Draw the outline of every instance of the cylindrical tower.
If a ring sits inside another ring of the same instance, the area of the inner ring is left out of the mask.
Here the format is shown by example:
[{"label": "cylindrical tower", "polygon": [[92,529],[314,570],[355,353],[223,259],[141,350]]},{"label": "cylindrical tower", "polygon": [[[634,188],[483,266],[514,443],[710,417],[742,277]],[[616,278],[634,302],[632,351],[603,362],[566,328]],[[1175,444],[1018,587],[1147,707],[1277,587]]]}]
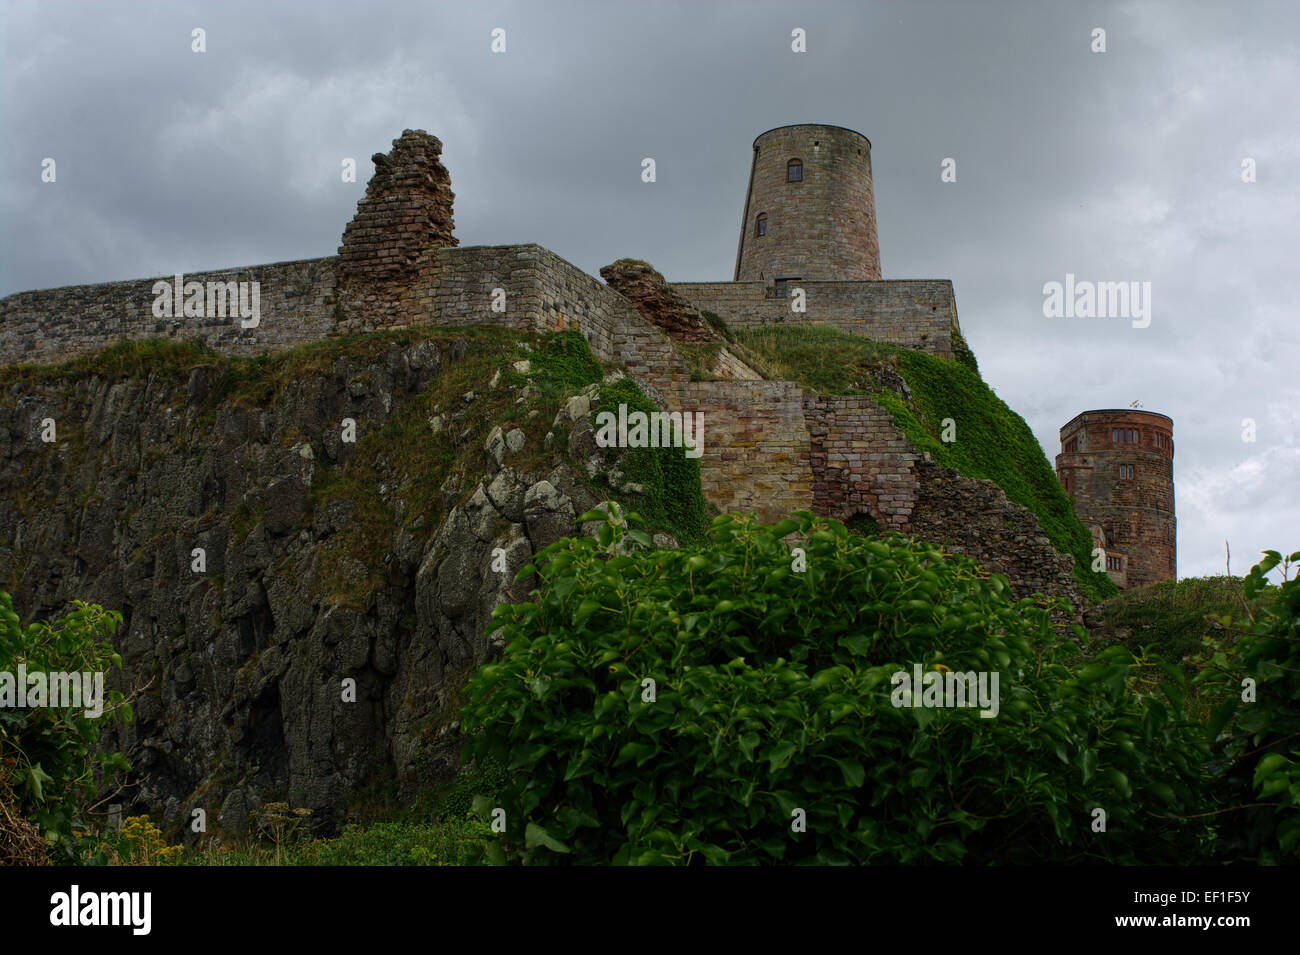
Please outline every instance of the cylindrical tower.
[{"label": "cylindrical tower", "polygon": [[791,125],[770,130],[756,137],[734,278],[738,281],[768,281],[795,278],[810,280],[879,280],[881,275],[870,160],[870,142],[860,133],[834,125]]},{"label": "cylindrical tower", "polygon": [[1101,526],[1109,576],[1123,587],[1141,586],[1176,577],[1176,524],[1172,470],[1173,455],[1172,420],[1165,415],[1136,409],[1087,411],[1077,416],[1060,429],[1061,452],[1056,459],[1056,470],[1082,521]]}]

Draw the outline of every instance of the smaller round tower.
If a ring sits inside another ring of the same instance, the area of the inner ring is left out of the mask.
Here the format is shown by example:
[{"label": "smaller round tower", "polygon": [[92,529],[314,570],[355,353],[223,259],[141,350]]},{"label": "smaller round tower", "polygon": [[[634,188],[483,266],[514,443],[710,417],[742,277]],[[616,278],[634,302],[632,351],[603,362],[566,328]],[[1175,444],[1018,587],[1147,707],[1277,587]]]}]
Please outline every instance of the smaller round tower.
[{"label": "smaller round tower", "polygon": [[1056,471],[1082,522],[1092,530],[1096,544],[1105,550],[1107,575],[1124,590],[1176,577],[1176,523],[1174,503],[1172,419],[1162,414],[1135,409],[1086,411],[1060,428],[1061,452],[1056,459]]},{"label": "smaller round tower", "polygon": [[799,279],[814,281],[880,280],[881,274],[870,160],[871,142],[858,132],[841,127],[822,125],[790,125],[769,130],[756,138],[738,250],[735,280],[748,282]]}]

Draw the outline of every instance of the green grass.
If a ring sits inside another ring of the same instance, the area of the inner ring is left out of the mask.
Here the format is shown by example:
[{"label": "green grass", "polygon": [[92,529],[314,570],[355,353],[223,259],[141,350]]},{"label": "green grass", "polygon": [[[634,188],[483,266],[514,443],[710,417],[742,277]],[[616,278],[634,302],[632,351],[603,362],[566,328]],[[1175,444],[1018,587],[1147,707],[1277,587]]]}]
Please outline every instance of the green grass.
[{"label": "green grass", "polygon": [[[1092,541],[1028,425],[987,386],[970,364],[942,359],[917,351],[883,344],[823,327],[803,326],[736,330],[742,358],[754,356],[766,377],[780,376],[826,394],[871,394],[893,417],[895,422],[918,451],[929,452],[935,462],[974,478],[991,480],[1004,490],[1008,499],[1030,510],[1057,551],[1075,556],[1074,575],[1083,594],[1096,601],[1118,592],[1105,575],[1091,572]],[[879,374],[890,370],[901,374],[912,391],[909,403],[879,384]],[[943,419],[952,418],[956,426],[955,442],[940,441]]]}]

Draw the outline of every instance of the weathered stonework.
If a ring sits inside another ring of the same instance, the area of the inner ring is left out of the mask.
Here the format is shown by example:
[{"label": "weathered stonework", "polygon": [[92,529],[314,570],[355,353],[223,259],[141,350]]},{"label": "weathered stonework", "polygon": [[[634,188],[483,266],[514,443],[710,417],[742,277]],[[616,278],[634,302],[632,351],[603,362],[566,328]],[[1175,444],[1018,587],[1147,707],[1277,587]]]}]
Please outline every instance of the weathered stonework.
[{"label": "weathered stonework", "polygon": [[915,464],[917,496],[910,532],[917,537],[943,544],[948,551],[963,554],[978,561],[985,570],[1006,576],[1017,599],[1039,593],[1067,598],[1075,617],[1083,604],[1073,572],[1073,557],[1056,551],[1029,510],[1008,500],[1001,488],[991,481],[973,479],[955,470],[939,466],[925,459]]},{"label": "weathered stonework", "polygon": [[847,520],[861,513],[872,517],[883,530],[908,531],[917,499],[915,464],[920,457],[884,409],[867,396],[818,395],[806,393],[803,402],[810,433],[809,463],[814,477],[814,511]]},{"label": "weathered stonework", "polygon": [[947,358],[953,358],[952,336],[959,328],[952,283],[945,280],[908,280],[904,281],[802,281],[796,286],[803,289],[805,312],[794,312],[792,295],[777,296],[770,284],[757,282],[703,283],[676,283],[671,287],[699,310],[714,312],[735,328],[747,328],[778,325],[825,325],[842,332],[923,351]]},{"label": "weathered stonework", "polygon": [[703,343],[715,340],[717,336],[704,320],[697,308],[684,298],[649,264],[638,260],[620,259],[600,269],[600,275],[612,288],[631,302],[643,318],[663,331],[676,341]]},{"label": "weathered stonework", "polygon": [[[428,271],[434,251],[459,244],[453,235],[453,199],[448,172],[440,161],[442,142],[422,130],[405,130],[388,155],[377,153],[371,158],[376,168],[352,221],[345,227],[338,259],[340,298],[345,309],[364,309],[373,323],[377,319],[384,324],[406,324],[407,302],[414,278]],[[360,326],[361,317],[346,318],[341,325],[346,330]]]},{"label": "weathered stonework", "polygon": [[[791,125],[770,130],[757,137],[753,145],[753,160],[735,272],[736,281],[770,283],[783,277],[810,280],[873,280],[881,277],[870,158],[871,143],[862,134],[842,127],[819,125]],[[800,162],[799,180],[789,181],[790,162]],[[758,217],[764,217],[764,234],[759,235]]]},{"label": "weathered stonework", "polygon": [[336,258],[329,257],[183,275],[185,281],[259,282],[261,318],[256,328],[243,328],[237,316],[155,318],[153,311],[155,282],[173,283],[173,276],[21,292],[0,299],[0,365],[27,362],[48,363],[99,350],[119,340],[152,337],[197,338],[213,348],[233,354],[250,355],[287,348],[328,336],[335,327]]},{"label": "weathered stonework", "polygon": [[1081,518],[1099,527],[1112,581],[1125,587],[1141,586],[1176,577],[1176,523],[1172,463],[1173,459],[1172,420],[1163,414],[1133,409],[1087,411],[1077,416],[1060,429],[1062,451],[1056,458],[1056,471]]}]

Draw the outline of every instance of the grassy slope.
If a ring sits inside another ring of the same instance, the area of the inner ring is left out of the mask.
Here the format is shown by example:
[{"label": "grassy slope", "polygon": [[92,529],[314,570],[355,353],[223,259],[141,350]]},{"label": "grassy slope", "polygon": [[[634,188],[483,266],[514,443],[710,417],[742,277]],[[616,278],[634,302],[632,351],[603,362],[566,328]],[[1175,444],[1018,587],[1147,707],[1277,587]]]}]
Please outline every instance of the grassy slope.
[{"label": "grassy slope", "polygon": [[[1091,572],[1091,540],[1028,425],[987,386],[971,363],[952,362],[909,349],[894,347],[820,326],[733,329],[740,355],[767,377],[792,380],[826,394],[869,393],[891,412],[896,423],[919,451],[928,451],[935,462],[975,478],[993,480],[1016,503],[1030,509],[1057,550],[1075,557],[1075,576],[1083,593],[1097,601],[1117,592],[1105,575]],[[879,385],[872,371],[888,368],[902,374],[912,391],[910,405]],[[943,419],[954,419],[957,439],[948,444],[940,440]]]}]

